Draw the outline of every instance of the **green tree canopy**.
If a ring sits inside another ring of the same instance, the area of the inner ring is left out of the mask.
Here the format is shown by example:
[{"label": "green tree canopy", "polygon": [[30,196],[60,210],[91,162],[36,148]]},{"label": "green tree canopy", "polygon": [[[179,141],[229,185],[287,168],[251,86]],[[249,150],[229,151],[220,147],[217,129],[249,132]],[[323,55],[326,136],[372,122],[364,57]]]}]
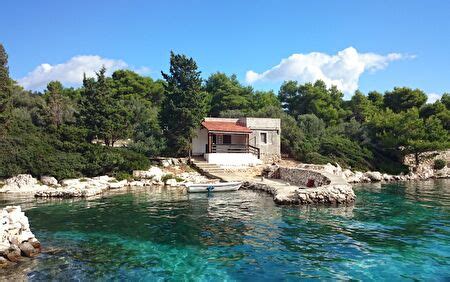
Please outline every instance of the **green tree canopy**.
[{"label": "green tree canopy", "polygon": [[384,96],[384,105],[392,110],[397,113],[403,111],[405,111],[414,107],[419,108],[426,103],[427,99],[427,95],[423,91],[419,89],[413,89],[406,87],[396,87],[391,91],[387,91]]},{"label": "green tree canopy", "polygon": [[196,135],[196,130],[199,126],[206,113],[205,108],[206,94],[202,92],[200,71],[198,71],[196,62],[192,59],[180,54],[170,53],[170,69],[168,74],[161,72],[163,77],[166,81],[165,90],[165,99],[163,103],[160,115],[160,120],[163,132],[167,140],[168,147],[173,155],[181,155],[189,152],[192,138]]}]

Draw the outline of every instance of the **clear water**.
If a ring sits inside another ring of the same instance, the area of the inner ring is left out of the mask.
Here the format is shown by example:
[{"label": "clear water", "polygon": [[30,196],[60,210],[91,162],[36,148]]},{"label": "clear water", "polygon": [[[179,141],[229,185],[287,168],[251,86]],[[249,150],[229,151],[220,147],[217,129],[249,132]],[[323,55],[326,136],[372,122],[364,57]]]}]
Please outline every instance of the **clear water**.
[{"label": "clear water", "polygon": [[26,261],[13,269],[0,273],[1,279],[58,280],[149,280],[242,281],[318,279],[405,280],[450,280],[450,179],[402,184],[356,186],[357,201],[353,207],[284,207],[275,205],[270,197],[263,194],[247,191],[207,195],[188,195],[172,190],[152,188],[124,192],[90,200],[65,200],[43,201],[22,198],[0,198],[0,206],[19,202],[25,208],[33,230],[47,250],[36,259]]}]

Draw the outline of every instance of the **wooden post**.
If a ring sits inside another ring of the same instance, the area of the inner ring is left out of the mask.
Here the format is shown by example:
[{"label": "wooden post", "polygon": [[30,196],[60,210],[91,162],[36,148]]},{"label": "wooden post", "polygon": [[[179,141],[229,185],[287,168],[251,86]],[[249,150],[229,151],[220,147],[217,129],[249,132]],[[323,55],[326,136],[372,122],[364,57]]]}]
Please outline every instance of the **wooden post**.
[{"label": "wooden post", "polygon": [[208,132],[208,153],[211,153],[212,149],[211,151],[212,147],[211,145],[212,141],[212,137],[211,133]]}]

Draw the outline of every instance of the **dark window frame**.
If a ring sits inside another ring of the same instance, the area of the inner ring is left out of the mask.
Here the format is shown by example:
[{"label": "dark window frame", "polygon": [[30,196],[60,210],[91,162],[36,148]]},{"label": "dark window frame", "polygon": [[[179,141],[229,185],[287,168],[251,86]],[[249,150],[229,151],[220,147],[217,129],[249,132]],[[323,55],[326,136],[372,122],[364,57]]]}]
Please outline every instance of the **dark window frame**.
[{"label": "dark window frame", "polygon": [[224,133],[223,138],[223,142],[221,143],[226,144],[231,144],[231,135],[227,135],[229,134],[225,135]]},{"label": "dark window frame", "polygon": [[[268,144],[268,136],[267,132],[260,132],[260,140],[262,144]],[[264,135],[264,139],[263,137]]]}]

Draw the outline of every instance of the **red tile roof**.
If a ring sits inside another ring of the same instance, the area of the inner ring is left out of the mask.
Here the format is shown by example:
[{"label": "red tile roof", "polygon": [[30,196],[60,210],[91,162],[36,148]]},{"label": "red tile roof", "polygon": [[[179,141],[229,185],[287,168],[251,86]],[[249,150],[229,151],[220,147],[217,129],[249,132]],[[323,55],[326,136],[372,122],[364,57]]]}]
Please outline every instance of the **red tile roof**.
[{"label": "red tile roof", "polygon": [[202,126],[206,128],[209,131],[231,132],[248,133],[252,133],[251,129],[234,122],[216,121],[202,121]]}]

